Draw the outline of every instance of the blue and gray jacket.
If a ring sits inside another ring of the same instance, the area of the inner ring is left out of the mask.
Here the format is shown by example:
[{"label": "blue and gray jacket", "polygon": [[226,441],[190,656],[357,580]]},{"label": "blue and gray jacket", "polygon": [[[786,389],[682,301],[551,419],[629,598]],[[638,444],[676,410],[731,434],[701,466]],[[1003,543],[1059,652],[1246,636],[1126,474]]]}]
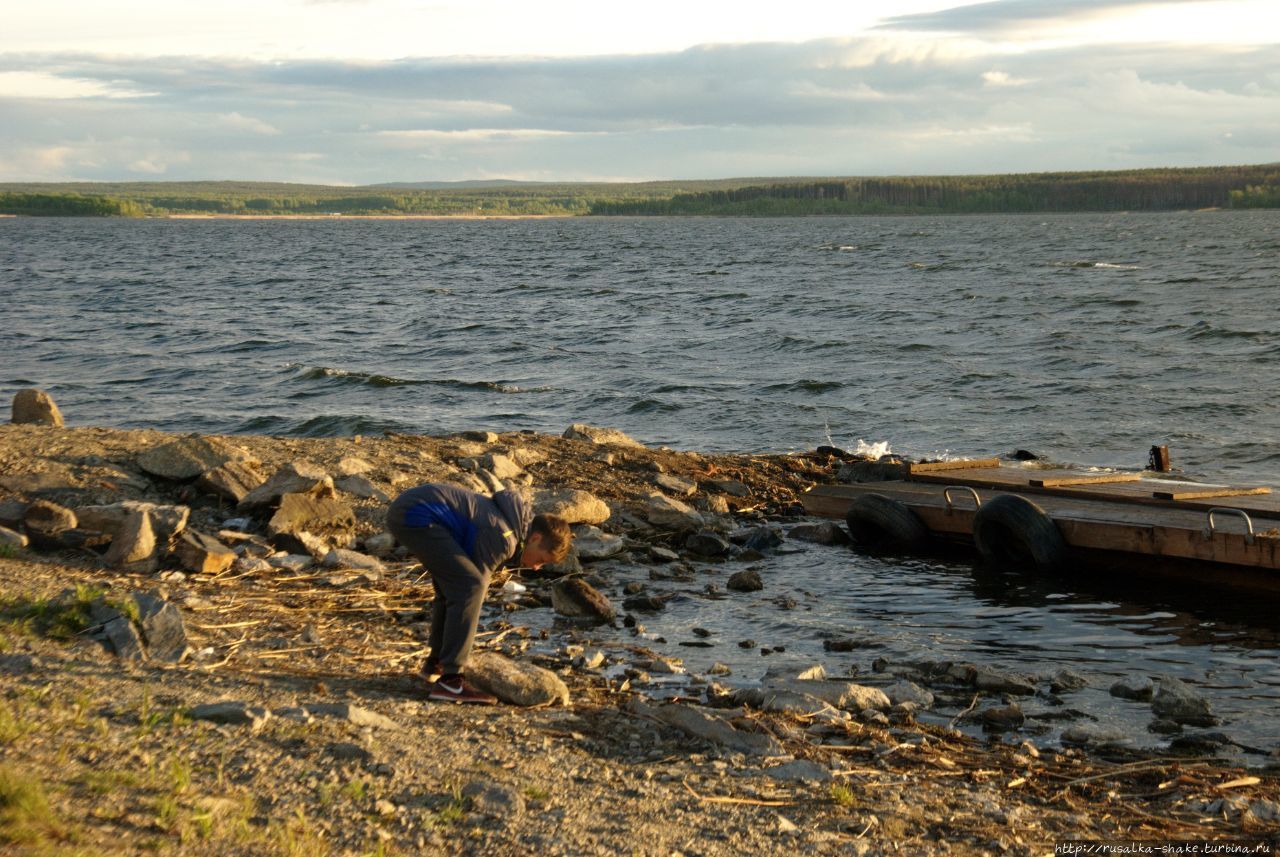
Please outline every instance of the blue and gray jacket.
[{"label": "blue and gray jacket", "polygon": [[404,491],[391,505],[388,511],[388,525],[392,527],[426,527],[434,524],[443,527],[479,568],[491,572],[518,555],[529,529],[533,516],[531,509],[520,495],[510,490],[496,492],[490,497],[445,483],[431,483]]}]

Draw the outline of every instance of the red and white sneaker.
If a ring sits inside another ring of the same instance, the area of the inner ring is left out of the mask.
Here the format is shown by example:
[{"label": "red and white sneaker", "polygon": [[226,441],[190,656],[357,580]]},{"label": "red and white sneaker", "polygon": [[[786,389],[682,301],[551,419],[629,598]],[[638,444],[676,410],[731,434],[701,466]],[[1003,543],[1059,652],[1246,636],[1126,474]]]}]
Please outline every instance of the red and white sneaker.
[{"label": "red and white sneaker", "polygon": [[459,675],[441,677],[432,685],[428,699],[436,701],[447,701],[457,703],[488,705],[495,705],[498,701],[496,697],[472,687]]}]

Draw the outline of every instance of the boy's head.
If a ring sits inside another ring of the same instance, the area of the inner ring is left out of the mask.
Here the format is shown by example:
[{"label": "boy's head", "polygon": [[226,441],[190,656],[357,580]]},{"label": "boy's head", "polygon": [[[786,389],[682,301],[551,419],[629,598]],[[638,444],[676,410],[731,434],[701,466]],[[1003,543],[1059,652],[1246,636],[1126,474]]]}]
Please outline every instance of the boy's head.
[{"label": "boy's head", "polygon": [[556,515],[540,514],[533,518],[519,561],[520,566],[536,569],[547,563],[557,563],[563,561],[568,554],[572,541],[572,533],[566,520]]}]

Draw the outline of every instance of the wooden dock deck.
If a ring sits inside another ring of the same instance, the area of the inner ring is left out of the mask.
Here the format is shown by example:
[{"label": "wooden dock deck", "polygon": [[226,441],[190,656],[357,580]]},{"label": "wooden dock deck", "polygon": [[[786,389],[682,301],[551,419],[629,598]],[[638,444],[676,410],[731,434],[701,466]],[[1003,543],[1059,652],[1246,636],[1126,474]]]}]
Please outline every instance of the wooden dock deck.
[{"label": "wooden dock deck", "polygon": [[890,498],[909,510],[939,541],[972,545],[977,506],[1004,494],[1015,494],[1035,503],[1051,520],[1074,556],[1091,561],[1105,557],[1112,565],[1126,561],[1194,563],[1254,572],[1250,581],[1280,592],[1280,497],[1263,486],[1206,485],[1145,473],[1051,469],[1011,465],[989,460],[903,465],[900,479],[814,487],[800,499],[810,514],[843,519],[857,498],[871,493]]}]

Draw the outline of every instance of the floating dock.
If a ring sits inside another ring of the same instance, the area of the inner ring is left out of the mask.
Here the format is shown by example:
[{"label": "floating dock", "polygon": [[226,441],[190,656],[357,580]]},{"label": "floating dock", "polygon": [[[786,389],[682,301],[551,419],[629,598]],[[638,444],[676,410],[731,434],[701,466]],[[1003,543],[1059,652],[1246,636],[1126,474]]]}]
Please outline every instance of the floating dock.
[{"label": "floating dock", "polygon": [[[865,475],[878,481],[816,486],[800,498],[808,514],[849,520],[851,532],[864,523],[888,529],[886,535],[902,549],[924,549],[912,529],[896,523],[904,511],[923,525],[933,546],[975,545],[988,558],[1012,542],[1012,556],[1038,566],[1056,565],[1062,570],[1084,565],[1164,571],[1185,577],[1280,590],[1280,498],[1267,487],[1187,482],[1154,472],[1090,471],[1011,464],[995,459],[887,465],[868,463]],[[1041,526],[1040,536],[1022,531]]]}]

